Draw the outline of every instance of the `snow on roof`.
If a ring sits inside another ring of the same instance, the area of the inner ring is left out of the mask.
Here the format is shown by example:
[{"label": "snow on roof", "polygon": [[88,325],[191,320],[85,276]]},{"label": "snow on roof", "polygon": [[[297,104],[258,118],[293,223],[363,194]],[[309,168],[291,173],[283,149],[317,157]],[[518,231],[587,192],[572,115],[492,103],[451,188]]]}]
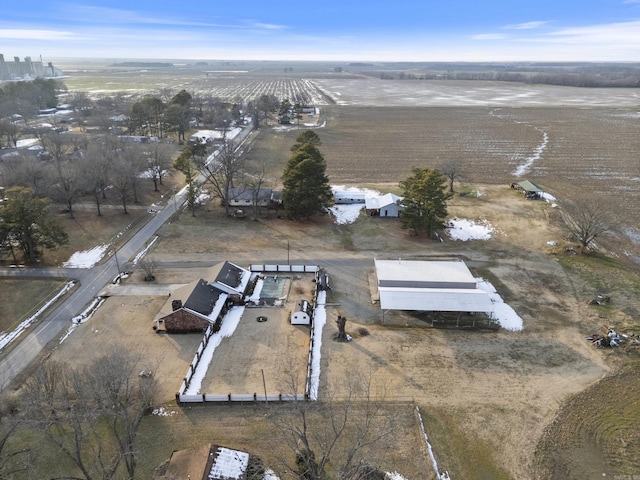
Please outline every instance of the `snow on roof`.
[{"label": "snow on roof", "polygon": [[382,196],[374,197],[365,197],[365,208],[372,210],[379,209],[392,204],[396,204],[398,201],[404,198],[392,193],[388,193]]},{"label": "snow on roof", "polygon": [[209,270],[209,274],[213,278],[210,284],[229,294],[244,294],[251,276],[251,272],[250,271],[232,263],[227,261],[224,262],[213,267]]},{"label": "snow on roof", "polygon": [[248,467],[249,459],[248,453],[223,447],[218,447],[216,457],[209,473],[208,478],[212,480],[240,480]]}]

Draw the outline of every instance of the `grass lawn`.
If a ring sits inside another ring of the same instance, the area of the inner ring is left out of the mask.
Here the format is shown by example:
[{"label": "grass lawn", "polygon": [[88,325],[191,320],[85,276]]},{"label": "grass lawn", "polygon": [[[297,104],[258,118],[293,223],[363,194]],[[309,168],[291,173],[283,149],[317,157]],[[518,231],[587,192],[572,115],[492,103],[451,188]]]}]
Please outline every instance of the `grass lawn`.
[{"label": "grass lawn", "polygon": [[65,282],[60,280],[30,279],[24,279],[4,278],[0,280],[0,305],[2,305],[3,312],[0,318],[0,332],[8,332],[13,330],[23,321],[35,313],[39,307],[60,291]]}]

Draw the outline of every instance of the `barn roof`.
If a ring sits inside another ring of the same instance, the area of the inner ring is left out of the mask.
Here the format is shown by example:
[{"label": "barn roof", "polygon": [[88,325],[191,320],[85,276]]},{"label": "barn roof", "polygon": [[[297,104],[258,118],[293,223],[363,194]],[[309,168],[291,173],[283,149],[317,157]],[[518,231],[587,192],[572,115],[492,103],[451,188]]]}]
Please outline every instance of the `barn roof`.
[{"label": "barn roof", "polygon": [[518,183],[518,184],[524,191],[529,192],[543,193],[544,191],[540,186],[528,180],[526,180]]},{"label": "barn roof", "polygon": [[365,197],[365,208],[371,210],[376,210],[398,202],[398,200],[402,200],[404,198],[399,196],[392,193],[388,193],[378,197]]},{"label": "barn roof", "polygon": [[434,288],[455,288],[476,289],[476,281],[464,262],[460,260],[446,261],[410,261],[398,259],[400,260],[375,260],[376,271],[379,285],[386,287],[400,287],[404,286],[411,287]]},{"label": "barn roof", "polygon": [[493,305],[488,294],[477,287],[477,282],[464,262],[458,260],[448,261],[414,261],[396,260],[392,261],[376,260],[375,262],[378,279],[378,287],[381,309],[387,310],[441,311],[466,312],[493,312]]}]

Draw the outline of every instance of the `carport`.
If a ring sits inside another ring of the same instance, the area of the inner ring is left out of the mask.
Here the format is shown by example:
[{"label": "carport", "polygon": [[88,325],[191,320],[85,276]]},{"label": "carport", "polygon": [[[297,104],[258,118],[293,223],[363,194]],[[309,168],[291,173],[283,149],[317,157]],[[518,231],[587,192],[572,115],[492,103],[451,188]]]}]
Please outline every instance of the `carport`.
[{"label": "carport", "polygon": [[384,320],[384,312],[390,310],[485,313],[490,314],[493,310],[493,304],[488,294],[477,287],[477,282],[464,262],[460,260],[442,261],[410,261],[400,260],[375,260],[379,298]]}]

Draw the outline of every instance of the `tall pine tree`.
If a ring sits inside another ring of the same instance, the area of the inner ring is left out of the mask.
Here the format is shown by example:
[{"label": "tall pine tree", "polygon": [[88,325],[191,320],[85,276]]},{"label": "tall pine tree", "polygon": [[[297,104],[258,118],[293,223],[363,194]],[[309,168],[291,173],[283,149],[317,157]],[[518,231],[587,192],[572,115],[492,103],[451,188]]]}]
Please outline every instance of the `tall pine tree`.
[{"label": "tall pine tree", "polygon": [[283,199],[286,218],[295,220],[307,219],[315,214],[324,212],[326,207],[330,203],[332,196],[329,180],[326,174],[326,164],[323,156],[316,146],[320,142],[305,142],[307,139],[303,132],[296,140],[297,149],[293,151],[283,173]]},{"label": "tall pine tree", "polygon": [[447,192],[446,177],[436,169],[413,167],[412,174],[399,184],[403,191],[402,205],[406,208],[401,212],[402,227],[410,229],[415,233],[425,232],[429,238],[434,231],[442,227],[447,214],[447,201],[453,196],[453,192]]}]

